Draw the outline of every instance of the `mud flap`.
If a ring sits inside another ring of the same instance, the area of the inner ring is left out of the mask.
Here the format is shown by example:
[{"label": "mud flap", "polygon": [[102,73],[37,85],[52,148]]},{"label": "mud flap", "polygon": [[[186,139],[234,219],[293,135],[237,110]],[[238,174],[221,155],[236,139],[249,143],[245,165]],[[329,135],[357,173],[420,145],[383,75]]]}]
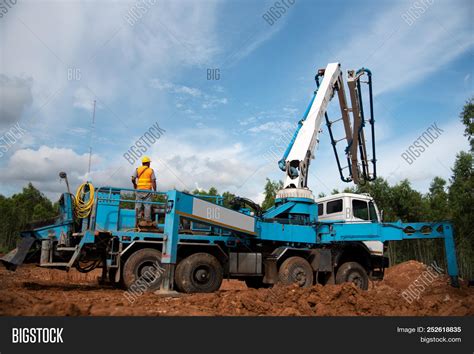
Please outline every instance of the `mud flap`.
[{"label": "mud flap", "polygon": [[1,258],[0,260],[6,268],[11,271],[15,271],[17,267],[24,262],[25,258],[34,242],[35,238],[31,236],[22,237],[21,241],[17,248],[14,249]]},{"label": "mud flap", "polygon": [[334,268],[331,272],[329,277],[326,283],[326,284],[330,285],[334,285],[336,284],[335,279],[335,270]]},{"label": "mud flap", "polygon": [[278,281],[278,279],[277,258],[271,257],[269,257],[263,260],[264,272],[263,284],[276,284]]}]

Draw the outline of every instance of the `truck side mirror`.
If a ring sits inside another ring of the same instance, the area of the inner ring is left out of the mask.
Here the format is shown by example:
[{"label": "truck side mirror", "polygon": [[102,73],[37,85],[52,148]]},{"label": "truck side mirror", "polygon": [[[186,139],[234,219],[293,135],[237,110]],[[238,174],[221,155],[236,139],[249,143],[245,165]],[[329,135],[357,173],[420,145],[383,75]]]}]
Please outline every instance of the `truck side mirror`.
[{"label": "truck side mirror", "polygon": [[385,210],[381,210],[380,213],[380,221],[382,222],[383,221],[384,211]]}]

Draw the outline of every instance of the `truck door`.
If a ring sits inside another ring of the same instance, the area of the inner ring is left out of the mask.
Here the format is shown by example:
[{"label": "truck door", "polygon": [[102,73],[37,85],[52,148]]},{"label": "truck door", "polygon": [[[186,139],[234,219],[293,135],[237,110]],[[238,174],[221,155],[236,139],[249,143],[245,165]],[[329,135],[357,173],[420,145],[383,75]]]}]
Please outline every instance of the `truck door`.
[{"label": "truck door", "polygon": [[334,200],[326,202],[326,207],[324,219],[331,220],[344,220],[346,219],[343,206],[343,198],[339,198]]},{"label": "truck door", "polygon": [[[354,222],[377,222],[378,218],[376,208],[373,202],[366,200],[352,199],[352,216],[351,220]],[[368,248],[373,255],[383,255],[383,243],[379,241],[365,241],[364,243]]]}]

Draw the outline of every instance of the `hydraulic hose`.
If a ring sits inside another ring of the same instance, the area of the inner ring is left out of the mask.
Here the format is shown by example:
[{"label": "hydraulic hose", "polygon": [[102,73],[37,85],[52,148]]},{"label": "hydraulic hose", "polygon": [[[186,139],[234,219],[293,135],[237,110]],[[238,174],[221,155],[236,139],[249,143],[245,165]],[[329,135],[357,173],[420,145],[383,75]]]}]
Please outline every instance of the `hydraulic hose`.
[{"label": "hydraulic hose", "polygon": [[[93,184],[87,182],[80,185],[77,190],[74,199],[74,212],[76,217],[81,219],[89,216],[91,212],[93,206],[94,200],[94,194],[95,190]],[[88,199],[83,198],[88,194]]]}]

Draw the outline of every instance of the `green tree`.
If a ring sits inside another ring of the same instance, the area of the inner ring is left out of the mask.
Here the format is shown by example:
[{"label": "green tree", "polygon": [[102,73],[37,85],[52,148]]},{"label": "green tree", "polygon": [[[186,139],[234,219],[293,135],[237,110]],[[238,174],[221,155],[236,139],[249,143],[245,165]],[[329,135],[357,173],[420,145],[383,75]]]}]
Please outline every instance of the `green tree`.
[{"label": "green tree", "polygon": [[265,196],[264,200],[262,204],[262,208],[263,210],[267,210],[274,206],[275,202],[276,193],[281,189],[283,188],[283,182],[281,181],[272,181],[268,178],[266,178],[266,182],[264,194]]},{"label": "green tree", "polygon": [[461,152],[457,155],[453,170],[453,174],[451,178],[451,185],[448,192],[449,198],[449,207],[454,224],[455,238],[458,254],[458,261],[461,273],[471,278],[473,277],[474,251],[474,187],[473,164],[473,158],[472,154],[465,152]]},{"label": "green tree", "polygon": [[374,181],[366,183],[367,184],[357,186],[357,193],[366,193],[373,197],[380,211],[383,210],[384,220],[389,221],[395,221],[399,218],[395,213],[392,207],[391,200],[392,200],[391,193],[391,188],[386,180],[378,176]]},{"label": "green tree", "polygon": [[429,216],[430,220],[445,220],[449,219],[448,195],[446,191],[446,181],[439,177],[435,177],[430,185],[428,196],[429,202],[430,215]]},{"label": "green tree", "polygon": [[58,212],[53,203],[30,183],[24,188],[21,193],[15,194],[9,198],[0,195],[0,250],[5,251],[14,248],[18,239],[20,231],[24,229],[28,223],[46,219],[56,216]]},{"label": "green tree", "polygon": [[214,187],[210,187],[208,191],[204,190],[206,189],[201,189],[197,188],[191,192],[193,193],[191,194],[197,194],[209,196],[217,196],[218,194],[218,190]]},{"label": "green tree", "polygon": [[207,193],[207,195],[212,196],[217,196],[218,194],[218,192],[216,188],[215,187],[211,187]]},{"label": "green tree", "polygon": [[[372,186],[375,200],[379,199],[382,203],[378,208],[384,208],[384,221],[395,221],[400,220],[404,222],[415,222],[424,220],[428,207],[428,203],[425,197],[419,192],[413,189],[408,180],[402,180],[391,188],[384,180],[379,179],[376,184],[377,189]],[[409,240],[411,241],[389,242],[389,257],[392,264],[399,263],[411,259],[416,259],[426,263],[431,261],[429,249],[423,240]]]},{"label": "green tree", "polygon": [[[210,195],[209,192],[203,189],[195,188],[191,193],[195,195],[201,195],[206,196]],[[214,190],[217,194],[217,190],[213,187],[212,188],[211,186],[210,191],[214,192]]]},{"label": "green tree", "polygon": [[474,141],[473,137],[474,129],[474,97],[472,97],[466,102],[460,115],[461,121],[465,126],[464,135],[467,136],[471,147],[471,152],[474,152]]},{"label": "green tree", "polygon": [[235,198],[235,194],[231,193],[227,191],[222,194],[223,200],[223,206],[228,207],[228,209],[231,205],[232,200]]},{"label": "green tree", "polygon": [[404,222],[416,222],[424,220],[428,206],[421,193],[413,189],[409,181],[406,178],[391,188],[390,198],[389,200],[394,213],[398,218]]}]

